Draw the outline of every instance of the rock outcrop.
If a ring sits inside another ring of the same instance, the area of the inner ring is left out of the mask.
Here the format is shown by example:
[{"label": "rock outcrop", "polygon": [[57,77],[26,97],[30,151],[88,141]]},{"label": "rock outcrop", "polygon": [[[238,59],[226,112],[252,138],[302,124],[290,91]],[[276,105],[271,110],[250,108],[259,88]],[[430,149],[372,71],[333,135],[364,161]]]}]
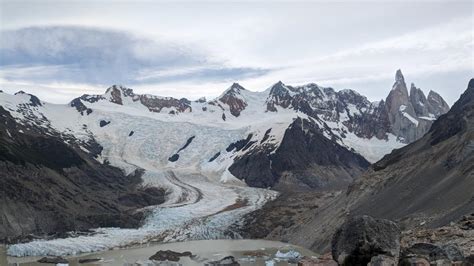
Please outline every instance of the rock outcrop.
[{"label": "rock outcrop", "polygon": [[369,216],[357,216],[349,219],[337,230],[332,239],[332,251],[333,259],[337,261],[339,265],[367,265],[375,256],[384,255],[390,257],[397,262],[400,250],[400,236],[401,232],[399,227],[394,222],[382,219],[375,219]]},{"label": "rock outcrop", "polygon": [[407,263],[413,258],[419,259],[423,259],[427,260],[430,264],[432,263],[436,264],[437,261],[444,261],[445,264],[451,264],[455,262],[463,262],[465,258],[463,253],[457,246],[453,244],[449,244],[441,246],[436,245],[428,243],[417,243],[413,245],[402,250],[401,255],[401,264]]},{"label": "rock outcrop", "polygon": [[[283,189],[293,186],[293,188],[330,189],[345,187],[352,182],[353,178],[363,172],[370,165],[363,157],[350,151],[324,136],[321,129],[314,120],[297,118],[285,132],[284,136],[278,148],[263,145],[246,153],[240,157],[236,158],[234,163],[229,167],[229,171],[238,178],[244,180],[248,185],[258,187],[275,187]],[[252,136],[238,146],[245,150]]]},{"label": "rock outcrop", "polygon": [[212,261],[205,264],[211,266],[222,266],[226,265],[233,266],[238,266],[241,264],[235,259],[236,258],[232,256],[228,256],[216,261]]},{"label": "rock outcrop", "polygon": [[67,264],[70,262],[66,259],[61,257],[44,257],[40,259],[36,262],[47,264]]},{"label": "rock outcrop", "polygon": [[386,100],[386,108],[391,127],[391,132],[400,138],[406,143],[410,143],[422,137],[429,129],[432,123],[435,119],[449,110],[449,107],[443,99],[437,94],[431,91],[427,99],[422,91],[412,83],[409,95],[404,77],[399,69],[396,74],[396,80],[391,91]]},{"label": "rock outcrop", "polygon": [[238,117],[240,114],[247,106],[248,105],[245,99],[242,95],[242,91],[245,91],[245,88],[244,88],[240,85],[238,83],[234,83],[231,87],[224,92],[216,101],[218,101],[228,106],[230,112],[233,116]]},{"label": "rock outcrop", "polygon": [[157,112],[159,113],[165,111],[170,114],[175,114],[185,112],[189,112],[192,110],[190,101],[185,98],[178,99],[171,97],[162,97],[145,94],[136,94],[132,89],[117,85],[113,85],[107,89],[104,95],[87,95],[87,94],[75,99],[71,102],[71,106],[76,107],[80,113],[85,110],[81,101],[84,101],[90,103],[94,103],[101,100],[105,100],[115,104],[122,105],[133,103],[140,104],[146,107],[151,112]]},{"label": "rock outcrop", "polygon": [[169,250],[163,251],[165,250],[161,250],[157,252],[152,256],[148,259],[155,261],[170,261],[175,262],[179,261],[181,257],[191,257],[193,253],[189,252],[177,252]]}]

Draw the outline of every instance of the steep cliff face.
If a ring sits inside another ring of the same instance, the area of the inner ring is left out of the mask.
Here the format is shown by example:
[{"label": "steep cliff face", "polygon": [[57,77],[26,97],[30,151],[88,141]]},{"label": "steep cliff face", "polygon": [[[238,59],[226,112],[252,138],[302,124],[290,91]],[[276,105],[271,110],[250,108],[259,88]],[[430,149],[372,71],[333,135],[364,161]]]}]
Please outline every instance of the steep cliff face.
[{"label": "steep cliff face", "polygon": [[281,190],[294,189],[323,189],[328,190],[342,188],[352,182],[354,178],[362,173],[370,164],[361,156],[348,150],[342,146],[324,136],[323,131],[314,120],[297,118],[287,129],[278,148],[271,146],[262,146],[236,158],[234,163],[230,166],[229,171],[239,179],[244,179],[248,185],[258,187],[274,187]]},{"label": "steep cliff face", "polygon": [[0,201],[0,240],[15,241],[31,235],[41,236],[53,233],[60,235],[65,232],[105,226],[137,227],[143,217],[141,213],[134,213],[135,208],[164,202],[164,192],[158,189],[139,190],[137,186],[141,181],[139,172],[127,177],[120,169],[99,163],[92,158],[101,150],[98,143],[81,144],[97,152],[85,153],[76,145],[71,137],[64,138],[59,133],[52,130],[32,125],[25,126],[18,123],[5,108],[0,106],[0,192],[1,196]]},{"label": "steep cliff face", "polygon": [[448,111],[449,107],[439,94],[432,91],[428,94],[428,98],[426,98],[422,90],[418,88],[412,82],[409,95],[406,85],[404,77],[399,69],[396,74],[396,80],[391,91],[386,100],[387,103],[386,108],[390,123],[390,130],[401,140],[406,143],[410,143],[422,137],[429,129],[433,121],[441,115]]},{"label": "steep cliff face", "polygon": [[[411,84],[410,93],[410,102],[414,108],[415,114],[418,117],[429,117],[430,112],[427,99],[424,94],[422,90],[416,87],[414,83]],[[449,109],[449,107],[447,111],[446,109],[446,113]]]},{"label": "steep cliff face", "polygon": [[436,118],[437,117],[449,111],[450,110],[449,106],[439,94],[431,90],[430,91],[427,99],[428,103],[428,107],[429,113],[433,114]]}]

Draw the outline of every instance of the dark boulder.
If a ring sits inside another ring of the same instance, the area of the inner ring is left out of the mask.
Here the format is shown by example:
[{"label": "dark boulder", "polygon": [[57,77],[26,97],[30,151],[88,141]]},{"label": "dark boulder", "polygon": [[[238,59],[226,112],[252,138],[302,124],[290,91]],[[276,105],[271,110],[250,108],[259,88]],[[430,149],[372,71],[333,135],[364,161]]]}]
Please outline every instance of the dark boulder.
[{"label": "dark boulder", "polygon": [[180,260],[181,257],[189,257],[193,256],[192,253],[187,251],[182,253],[169,250],[164,251],[162,250],[159,251],[154,254],[154,255],[149,258],[150,260],[159,261],[172,261],[176,262]]},{"label": "dark boulder", "polygon": [[360,216],[352,217],[339,228],[334,235],[332,241],[332,253],[333,259],[341,265],[367,265],[373,257],[380,255],[385,255],[393,258],[397,262],[400,249],[400,237],[401,231],[397,224],[391,221],[383,219],[375,219],[369,216],[364,215]]},{"label": "dark boulder", "polygon": [[103,259],[97,258],[89,258],[87,259],[80,259],[77,261],[81,264],[85,264],[98,262],[102,260]]},{"label": "dark boulder", "polygon": [[69,263],[68,260],[65,259],[61,257],[44,257],[38,260],[39,263],[56,264],[67,264]]},{"label": "dark boulder", "polygon": [[128,134],[129,137],[133,135],[134,133],[134,131],[130,131],[129,136]]},{"label": "dark boulder", "polygon": [[229,256],[225,257],[220,260],[216,261],[211,261],[211,262],[204,264],[207,265],[226,265],[236,266],[240,265],[233,256]]},{"label": "dark boulder", "polygon": [[462,251],[458,245],[456,244],[447,244],[440,247],[445,251],[445,252],[449,260],[454,261],[452,262],[459,261],[463,261],[464,259],[464,255]]},{"label": "dark boulder", "polygon": [[464,265],[474,265],[474,254],[467,256],[464,261],[463,264]]}]

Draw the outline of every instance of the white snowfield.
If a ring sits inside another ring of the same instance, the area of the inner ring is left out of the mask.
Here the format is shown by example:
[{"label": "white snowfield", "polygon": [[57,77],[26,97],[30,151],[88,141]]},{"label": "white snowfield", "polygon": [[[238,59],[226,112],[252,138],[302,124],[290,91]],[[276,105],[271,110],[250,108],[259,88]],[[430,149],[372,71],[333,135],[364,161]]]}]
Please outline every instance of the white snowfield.
[{"label": "white snowfield", "polygon": [[[153,241],[169,242],[175,241],[240,237],[228,227],[239,221],[243,215],[259,208],[277,196],[277,192],[267,189],[249,188],[227,170],[236,156],[244,152],[226,151],[227,146],[252,134],[253,145],[258,145],[267,131],[271,129],[267,142],[278,146],[286,129],[297,116],[307,117],[290,109],[279,108],[277,112],[265,112],[267,92],[242,91],[241,95],[249,105],[237,118],[231,115],[227,106],[223,105],[224,110],[207,102],[191,102],[192,111],[171,115],[168,109],[158,113],[151,112],[144,106],[129,97],[122,97],[123,105],[114,104],[107,100],[110,95],[103,95],[107,99],[92,103],[82,102],[94,112],[82,115],[73,107],[42,102],[42,106],[28,106],[31,97],[26,94],[11,95],[0,92],[0,105],[8,111],[23,124],[36,124],[74,137],[79,140],[87,141],[92,137],[104,148],[99,159],[130,173],[137,169],[145,169],[143,186],[159,186],[169,191],[164,205],[146,207],[150,213],[142,227],[137,229],[97,228],[94,235],[63,239],[41,240],[8,246],[7,254],[13,256],[69,255],[103,250]],[[403,146],[393,136],[389,136],[389,141],[361,139],[351,133],[341,140],[341,144],[353,149],[372,161],[379,159],[393,148]],[[328,124],[331,129],[345,127],[340,123]],[[168,159],[177,152],[180,157],[173,163]],[[105,126],[100,126],[101,120],[111,122]],[[216,153],[221,153],[215,160],[209,161]],[[221,116],[223,111],[226,115],[225,122]],[[184,148],[190,138],[190,143]]]}]

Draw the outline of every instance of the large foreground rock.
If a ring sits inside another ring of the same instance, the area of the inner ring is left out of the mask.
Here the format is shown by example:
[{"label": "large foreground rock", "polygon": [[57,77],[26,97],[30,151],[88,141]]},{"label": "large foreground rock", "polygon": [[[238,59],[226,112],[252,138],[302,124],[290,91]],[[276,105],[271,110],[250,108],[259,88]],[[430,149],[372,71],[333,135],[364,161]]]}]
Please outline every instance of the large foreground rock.
[{"label": "large foreground rock", "polygon": [[336,232],[333,237],[332,244],[332,251],[333,259],[341,265],[366,265],[371,261],[372,257],[379,255],[385,255],[394,259],[397,262],[400,250],[400,240],[401,232],[397,224],[388,220],[380,219],[375,219],[369,216],[364,215],[351,218],[342,225]]}]

